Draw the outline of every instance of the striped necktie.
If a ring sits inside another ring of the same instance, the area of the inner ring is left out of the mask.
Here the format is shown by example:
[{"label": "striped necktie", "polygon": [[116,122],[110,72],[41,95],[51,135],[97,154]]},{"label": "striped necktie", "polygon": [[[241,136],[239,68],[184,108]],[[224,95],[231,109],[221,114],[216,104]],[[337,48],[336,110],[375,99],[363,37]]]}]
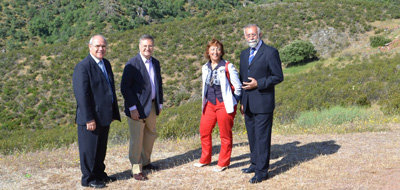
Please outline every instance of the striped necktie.
[{"label": "striped necktie", "polygon": [[255,55],[254,51],[255,53],[256,48],[251,48],[251,51],[249,57],[249,58],[248,62],[250,66],[251,62],[253,59]]}]

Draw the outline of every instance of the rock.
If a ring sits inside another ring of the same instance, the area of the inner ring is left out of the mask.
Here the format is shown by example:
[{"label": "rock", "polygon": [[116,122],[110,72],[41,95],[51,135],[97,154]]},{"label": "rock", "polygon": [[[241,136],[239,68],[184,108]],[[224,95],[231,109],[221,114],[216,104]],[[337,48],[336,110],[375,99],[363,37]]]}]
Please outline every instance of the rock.
[{"label": "rock", "polygon": [[346,34],[346,33],[342,32],[338,32],[335,28],[331,27],[328,27],[328,28],[317,31],[313,33],[309,39],[309,40],[315,47],[315,48],[319,54],[320,57],[326,57],[331,55],[334,53],[339,51],[345,47],[349,46],[349,39]]}]

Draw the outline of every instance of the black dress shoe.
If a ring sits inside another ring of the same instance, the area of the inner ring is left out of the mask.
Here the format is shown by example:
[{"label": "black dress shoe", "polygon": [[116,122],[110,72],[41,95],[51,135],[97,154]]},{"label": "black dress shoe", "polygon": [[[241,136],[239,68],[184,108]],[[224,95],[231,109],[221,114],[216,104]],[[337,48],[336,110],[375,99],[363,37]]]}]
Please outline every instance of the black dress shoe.
[{"label": "black dress shoe", "polygon": [[248,168],[244,168],[240,170],[244,173],[254,173],[255,171],[255,169],[250,167]]},{"label": "black dress shoe", "polygon": [[108,183],[116,181],[118,179],[116,177],[108,176],[106,178],[102,179],[103,182],[107,184]]},{"label": "black dress shoe", "polygon": [[96,181],[98,180],[94,181],[89,182],[89,183],[88,187],[97,188],[104,188],[105,187],[105,183],[102,181]]},{"label": "black dress shoe", "polygon": [[141,181],[145,181],[149,179],[142,173],[137,173],[139,174],[133,174],[132,177],[136,180]]},{"label": "black dress shoe", "polygon": [[256,175],[248,181],[252,184],[253,184],[261,182],[264,180],[267,180],[268,178],[268,176],[265,177],[261,177]]},{"label": "black dress shoe", "polygon": [[149,165],[143,166],[143,170],[157,170],[160,168],[158,166],[151,164],[147,164]]}]

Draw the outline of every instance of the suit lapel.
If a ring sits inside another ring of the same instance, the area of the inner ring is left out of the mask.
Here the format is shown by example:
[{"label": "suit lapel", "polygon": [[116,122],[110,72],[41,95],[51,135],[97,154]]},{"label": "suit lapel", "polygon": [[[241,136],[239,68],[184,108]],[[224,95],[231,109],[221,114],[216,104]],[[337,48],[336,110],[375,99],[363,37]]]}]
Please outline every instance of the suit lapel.
[{"label": "suit lapel", "polygon": [[[108,88],[109,85],[108,82],[102,71],[98,65],[93,58],[89,55],[90,59],[90,64],[93,69],[94,69],[97,74],[95,74],[104,80],[102,80]],[[108,75],[110,79],[110,75],[106,65],[107,65],[104,60],[103,62],[104,64]]]},{"label": "suit lapel", "polygon": [[114,83],[113,78],[111,72],[111,63],[110,65],[109,61],[105,61],[105,59],[103,59],[103,64],[104,62],[105,67],[108,77],[108,78],[110,82],[110,84],[113,84]]},{"label": "suit lapel", "polygon": [[255,61],[256,63],[258,58],[259,59],[261,57],[262,57],[264,51],[264,47],[265,48],[263,43],[262,43],[256,54],[253,59],[250,65],[249,66],[249,70],[251,66],[254,65]]},{"label": "suit lapel", "polygon": [[90,59],[90,64],[92,68],[96,71],[97,75],[98,75],[102,76],[105,81],[106,79],[103,73],[102,72],[102,71],[94,59],[89,55]]},{"label": "suit lapel", "polygon": [[[138,56],[138,58],[140,63],[139,65],[141,73],[147,73],[142,76],[144,76],[146,81],[151,82],[150,80],[150,76],[148,71],[147,70],[146,66],[141,57],[139,53]],[[151,85],[150,82],[149,84]]]},{"label": "suit lapel", "polygon": [[159,77],[160,71],[159,73],[160,69],[159,63],[157,60],[156,62],[154,58],[153,60],[153,64],[154,76],[154,81],[155,79],[154,83],[156,92],[156,97],[158,96],[159,88],[159,83],[158,79],[159,81],[158,75]]},{"label": "suit lapel", "polygon": [[144,98],[142,102],[141,102],[144,107],[144,113],[146,116],[146,117],[150,114],[151,110],[151,92],[152,94],[151,88],[151,84],[149,72],[148,72],[145,64],[142,59],[142,58],[139,53],[137,56],[138,59],[140,64],[138,66],[144,81],[143,81],[145,86],[144,89],[145,87],[144,94],[140,97]]},{"label": "suit lapel", "polygon": [[249,62],[248,62],[250,54],[250,48],[248,48],[245,50],[244,57],[244,61],[246,70],[248,70],[249,66]]}]

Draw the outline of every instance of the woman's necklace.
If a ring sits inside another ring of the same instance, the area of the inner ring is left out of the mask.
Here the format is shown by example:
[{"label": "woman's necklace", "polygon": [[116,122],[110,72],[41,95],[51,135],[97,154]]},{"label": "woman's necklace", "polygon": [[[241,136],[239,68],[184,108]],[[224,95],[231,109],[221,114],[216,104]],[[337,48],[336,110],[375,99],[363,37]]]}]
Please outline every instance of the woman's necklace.
[{"label": "woman's necklace", "polygon": [[213,70],[217,67],[218,63],[211,63],[212,69]]}]

